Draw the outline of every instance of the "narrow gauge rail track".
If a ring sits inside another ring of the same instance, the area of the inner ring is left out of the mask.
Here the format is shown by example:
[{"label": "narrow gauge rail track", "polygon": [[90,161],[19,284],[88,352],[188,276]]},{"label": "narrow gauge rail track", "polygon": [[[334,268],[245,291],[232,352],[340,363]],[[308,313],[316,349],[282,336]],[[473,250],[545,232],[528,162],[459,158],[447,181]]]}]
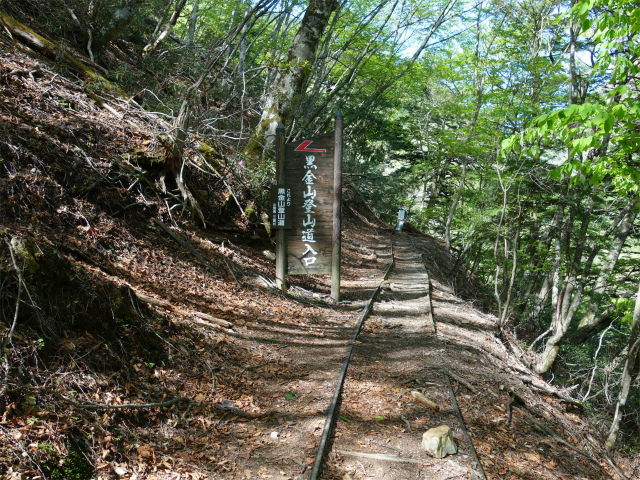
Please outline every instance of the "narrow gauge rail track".
[{"label": "narrow gauge rail track", "polygon": [[[405,322],[414,323],[413,327],[424,331],[429,331],[431,336],[437,336],[436,326],[431,299],[431,283],[425,261],[424,254],[420,254],[414,242],[407,233],[391,236],[391,247],[392,261],[386,271],[382,281],[374,291],[362,312],[352,337],[348,351],[340,372],[328,411],[309,480],[319,480],[325,468],[325,462],[333,447],[337,421],[341,419],[349,421],[346,417],[340,416],[340,410],[345,382],[358,337],[371,313],[381,292],[388,290],[400,292],[406,297],[421,300],[423,307],[408,315]],[[451,401],[455,408],[460,426],[474,461],[473,475],[486,480],[485,475],[457,404],[448,376],[444,374]],[[338,453],[350,455],[358,455],[365,458],[376,458],[386,461],[419,464],[424,460],[393,455],[359,453],[339,450]],[[407,418],[400,417],[411,430],[411,426]],[[388,281],[393,271],[394,283],[390,285]],[[379,354],[385,355],[383,348]]]}]

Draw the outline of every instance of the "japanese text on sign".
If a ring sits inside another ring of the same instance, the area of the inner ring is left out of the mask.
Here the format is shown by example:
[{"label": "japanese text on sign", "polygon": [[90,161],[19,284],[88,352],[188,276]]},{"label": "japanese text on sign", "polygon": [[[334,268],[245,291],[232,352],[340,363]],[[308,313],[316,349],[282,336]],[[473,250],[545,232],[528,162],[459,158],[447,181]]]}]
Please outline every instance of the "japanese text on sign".
[{"label": "japanese text on sign", "polygon": [[307,218],[303,217],[302,222],[304,230],[302,230],[302,242],[306,248],[302,255],[303,260],[306,266],[312,265],[317,260],[317,253],[310,244],[317,243],[314,239],[314,234],[316,221],[315,216],[315,207],[314,200],[316,196],[316,190],[312,188],[317,177],[313,174],[313,170],[317,169],[314,155],[308,155],[305,157],[306,163],[306,172],[302,179],[307,188],[303,192],[303,208]]},{"label": "japanese text on sign", "polygon": [[283,186],[272,187],[272,207],[271,224],[274,229],[291,229],[291,214],[292,196],[291,189]]}]

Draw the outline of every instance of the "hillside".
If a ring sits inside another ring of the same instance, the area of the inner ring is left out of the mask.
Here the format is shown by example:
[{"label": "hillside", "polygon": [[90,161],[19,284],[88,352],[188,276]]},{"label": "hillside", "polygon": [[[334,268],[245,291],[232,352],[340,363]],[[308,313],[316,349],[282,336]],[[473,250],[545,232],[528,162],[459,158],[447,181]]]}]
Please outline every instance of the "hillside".
[{"label": "hillside", "polygon": [[[290,277],[290,294],[285,296],[273,290],[274,245],[259,221],[259,206],[246,169],[219,156],[211,171],[190,168],[188,181],[203,207],[207,228],[183,204],[174,187],[153,162],[165,147],[158,132],[166,126],[158,114],[144,111],[114,92],[86,90],[86,84],[55,64],[22,51],[5,36],[0,36],[0,138],[0,302],[4,356],[0,402],[0,473],[7,478],[246,479],[259,478],[290,479],[307,478],[335,377],[359,312],[381,280],[391,258],[392,228],[375,217],[355,188],[345,187],[343,230],[343,301],[336,305],[329,300],[330,279],[324,276]],[[442,338],[433,338],[433,348],[443,356],[433,359],[469,375],[475,391],[465,391],[461,407],[476,429],[472,433],[490,478],[532,478],[550,478],[635,478],[640,468],[638,459],[608,456],[582,408],[530,371],[506,337],[498,339],[496,319],[482,310],[481,289],[434,238],[415,232],[416,241],[427,255]],[[512,390],[539,413],[537,427],[520,414],[511,426],[504,426]],[[454,456],[435,465],[443,478],[472,478]],[[357,479],[362,472],[333,457],[328,477]],[[403,421],[385,405],[379,410],[390,417],[383,443],[402,433]],[[367,326],[368,334],[393,336],[396,326],[375,318]],[[376,364],[377,346],[357,366],[363,371],[385,369]],[[359,415],[358,407],[371,400],[365,390],[360,398],[348,400],[348,415]],[[415,378],[388,373],[401,384]],[[192,155],[202,144],[194,135]],[[392,289],[387,289],[385,302],[393,302]],[[413,428],[426,425],[426,414]]]}]

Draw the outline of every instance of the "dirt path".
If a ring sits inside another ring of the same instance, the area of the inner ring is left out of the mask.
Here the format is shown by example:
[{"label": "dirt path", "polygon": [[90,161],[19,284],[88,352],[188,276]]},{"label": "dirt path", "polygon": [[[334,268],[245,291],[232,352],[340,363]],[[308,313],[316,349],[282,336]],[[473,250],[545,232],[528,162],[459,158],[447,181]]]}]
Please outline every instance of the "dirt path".
[{"label": "dirt path", "polygon": [[[614,478],[602,463],[579,453],[593,451],[597,443],[584,420],[551,395],[543,396],[529,385],[537,380],[495,337],[496,319],[457,297],[447,284],[445,273],[453,261],[443,253],[434,238],[394,235],[396,266],[358,340],[348,372],[332,452],[328,457],[324,479],[471,479],[477,470],[453,409],[443,371],[449,372],[463,417],[488,478],[537,479],[597,479]],[[276,480],[308,480],[338,375],[362,307],[381,279],[391,259],[389,237],[364,230],[352,231],[344,245],[346,264],[343,288],[346,301],[336,307],[322,301],[325,295],[293,288],[300,296],[275,302],[256,290],[254,300],[265,308],[257,318],[245,317],[242,323],[226,333],[213,332],[201,346],[227,356],[222,369],[211,372],[216,381],[205,391],[206,404],[190,413],[186,422],[165,421],[151,436],[141,437],[134,450],[137,466],[123,462],[113,465],[127,472],[117,478],[175,480],[182,478],[244,480],[266,478]],[[430,458],[420,448],[424,430],[444,424],[451,427],[459,447],[458,454],[441,459]],[[434,335],[427,313],[427,277],[419,254],[424,253],[433,283],[433,304],[438,334]],[[529,407],[522,413],[514,410],[511,426],[507,426],[505,405],[514,389]],[[435,412],[414,401],[411,390],[418,390],[441,408]],[[211,408],[229,400],[248,415]],[[156,456],[145,456],[146,448]]]},{"label": "dirt path", "polygon": [[[328,478],[430,479],[474,478],[479,472],[454,411],[444,371],[462,384],[452,380],[459,405],[488,478],[609,478],[603,467],[561,444],[547,432],[539,433],[531,421],[516,413],[511,428],[505,425],[506,415],[505,404],[509,399],[509,391],[515,389],[526,398],[527,405],[549,429],[559,432],[567,425],[557,424],[563,409],[556,401],[543,400],[527,389],[516,375],[506,373],[510,355],[494,337],[496,319],[478,311],[452,294],[450,289],[435,281],[433,304],[439,333],[434,335],[428,316],[427,275],[419,253],[426,252],[433,247],[417,236],[412,243],[406,236],[396,235],[396,267],[360,337],[347,378],[333,452],[330,457]],[[452,429],[459,448],[458,454],[441,459],[429,458],[421,448],[422,435],[427,429],[445,424]],[[440,407],[440,411],[431,410],[416,402],[410,394],[410,390],[418,390]],[[570,445],[579,443],[575,432],[564,432]],[[546,411],[536,410],[543,405]]]}]

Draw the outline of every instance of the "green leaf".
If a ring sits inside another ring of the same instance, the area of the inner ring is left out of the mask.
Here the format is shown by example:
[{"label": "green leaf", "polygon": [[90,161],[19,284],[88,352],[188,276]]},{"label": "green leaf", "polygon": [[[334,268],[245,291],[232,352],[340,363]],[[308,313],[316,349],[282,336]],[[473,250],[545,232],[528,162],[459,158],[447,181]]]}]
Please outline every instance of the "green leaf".
[{"label": "green leaf", "polygon": [[593,105],[587,103],[580,106],[579,112],[580,116],[583,121],[587,119],[591,114],[593,110]]},{"label": "green leaf", "polygon": [[609,117],[609,113],[603,110],[599,110],[593,119],[593,124],[597,126],[603,124]]},{"label": "green leaf", "polygon": [[548,114],[545,114],[538,116],[535,121],[535,123],[539,126],[546,122],[549,116]]},{"label": "green leaf", "polygon": [[582,1],[578,6],[579,7],[578,14],[581,16],[590,10],[591,7],[590,2],[586,1]]},{"label": "green leaf", "polygon": [[607,119],[605,120],[604,124],[604,128],[605,134],[606,134],[610,133],[613,127],[615,118],[613,116],[609,115]]},{"label": "green leaf", "polygon": [[549,174],[549,177],[552,179],[559,181],[561,181],[563,171],[562,166],[552,170]]},{"label": "green leaf", "polygon": [[621,104],[613,107],[611,111],[614,116],[619,120],[623,120],[627,115],[627,108],[625,105]]},{"label": "green leaf", "polygon": [[530,151],[530,155],[534,158],[538,158],[540,153],[540,149],[537,145],[533,145],[529,150]]},{"label": "green leaf", "polygon": [[340,416],[339,418],[349,423],[351,423],[351,420],[343,416]]},{"label": "green leaf", "polygon": [[384,417],[380,415],[379,415],[375,417],[377,420],[384,420]]},{"label": "green leaf", "polygon": [[294,400],[296,397],[295,393],[293,391],[289,391],[284,395],[285,399],[290,400]]}]

